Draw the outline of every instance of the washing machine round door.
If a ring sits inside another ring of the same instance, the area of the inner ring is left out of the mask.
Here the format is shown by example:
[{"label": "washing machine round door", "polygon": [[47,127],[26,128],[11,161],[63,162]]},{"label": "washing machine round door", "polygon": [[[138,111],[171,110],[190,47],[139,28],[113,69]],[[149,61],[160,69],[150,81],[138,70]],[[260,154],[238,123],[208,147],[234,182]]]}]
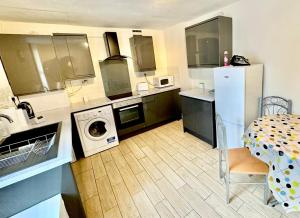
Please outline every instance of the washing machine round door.
[{"label": "washing machine round door", "polygon": [[94,118],[96,119],[91,120],[86,124],[85,129],[85,134],[87,138],[94,141],[101,140],[106,137],[106,135],[110,132],[111,128],[110,124],[107,120],[100,118]]}]

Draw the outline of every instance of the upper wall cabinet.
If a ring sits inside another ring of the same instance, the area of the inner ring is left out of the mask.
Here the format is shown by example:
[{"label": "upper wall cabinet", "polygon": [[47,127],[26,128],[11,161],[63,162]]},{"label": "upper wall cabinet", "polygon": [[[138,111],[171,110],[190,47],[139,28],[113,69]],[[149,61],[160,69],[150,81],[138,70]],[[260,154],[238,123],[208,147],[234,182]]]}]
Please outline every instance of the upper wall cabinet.
[{"label": "upper wall cabinet", "polygon": [[57,57],[60,63],[61,73],[64,80],[68,80],[81,79],[86,78],[95,77],[95,74],[88,42],[86,34],[78,34],[74,35],[64,34],[54,34],[53,39],[55,49]]},{"label": "upper wall cabinet", "polygon": [[200,23],[186,28],[185,31],[186,39],[187,59],[189,68],[204,67],[215,67],[224,65],[224,51],[228,51],[229,57],[233,56],[232,55],[232,18],[220,16],[208,20]]},{"label": "upper wall cabinet", "polygon": [[140,72],[157,70],[156,69],[155,57],[154,52],[153,41],[152,36],[148,36],[134,35],[131,39],[130,37],[130,42],[132,57],[134,60],[134,68],[135,72]]},{"label": "upper wall cabinet", "polygon": [[2,63],[14,95],[23,95],[47,91],[56,90],[64,88],[64,84],[60,74],[59,64],[57,60],[51,36],[33,35],[0,34],[0,54]]}]

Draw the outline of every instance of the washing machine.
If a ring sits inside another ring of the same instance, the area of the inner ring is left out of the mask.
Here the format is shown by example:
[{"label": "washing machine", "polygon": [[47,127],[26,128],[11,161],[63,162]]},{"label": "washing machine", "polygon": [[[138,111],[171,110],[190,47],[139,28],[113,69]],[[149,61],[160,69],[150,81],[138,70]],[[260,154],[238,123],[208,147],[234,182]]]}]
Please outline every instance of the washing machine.
[{"label": "washing machine", "polygon": [[85,158],[86,157],[92,155],[115,146],[119,144],[113,113],[111,105],[105,106],[85,111],[76,113],[74,115],[76,124],[80,138]]}]

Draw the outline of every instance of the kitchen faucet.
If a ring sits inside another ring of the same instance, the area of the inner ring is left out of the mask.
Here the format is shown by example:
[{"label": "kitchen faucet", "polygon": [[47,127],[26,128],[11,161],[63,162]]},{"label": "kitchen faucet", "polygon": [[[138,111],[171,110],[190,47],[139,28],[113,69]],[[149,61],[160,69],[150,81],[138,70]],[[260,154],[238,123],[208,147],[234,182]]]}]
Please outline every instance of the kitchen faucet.
[{"label": "kitchen faucet", "polygon": [[204,82],[200,82],[199,85],[202,85],[203,93],[205,93],[206,88],[205,87],[205,83]]},{"label": "kitchen faucet", "polygon": [[14,122],[12,118],[9,116],[4,114],[0,114],[0,117],[7,119],[10,123],[13,123]]}]

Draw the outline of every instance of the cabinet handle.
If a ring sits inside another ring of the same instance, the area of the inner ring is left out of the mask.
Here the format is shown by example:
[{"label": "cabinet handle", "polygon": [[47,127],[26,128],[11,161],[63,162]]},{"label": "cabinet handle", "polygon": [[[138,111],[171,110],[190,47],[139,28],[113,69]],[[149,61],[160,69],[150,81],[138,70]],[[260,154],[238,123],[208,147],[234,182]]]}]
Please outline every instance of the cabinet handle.
[{"label": "cabinet handle", "polygon": [[119,111],[123,111],[135,108],[139,107],[139,105],[133,105],[135,106],[130,106],[125,108],[119,109]]}]

